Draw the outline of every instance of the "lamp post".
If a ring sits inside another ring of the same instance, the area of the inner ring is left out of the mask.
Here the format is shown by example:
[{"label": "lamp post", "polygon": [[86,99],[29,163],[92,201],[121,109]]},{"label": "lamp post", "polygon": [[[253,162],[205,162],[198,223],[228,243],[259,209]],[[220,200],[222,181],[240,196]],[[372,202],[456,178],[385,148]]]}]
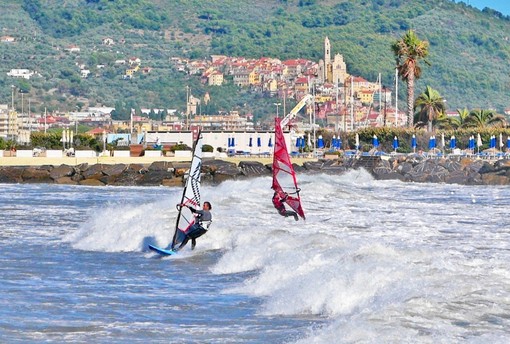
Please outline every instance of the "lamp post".
[{"label": "lamp post", "polygon": [[276,107],[276,116],[278,119],[279,115],[279,111],[278,111],[279,109],[279,105],[280,107],[281,103],[273,103]]}]

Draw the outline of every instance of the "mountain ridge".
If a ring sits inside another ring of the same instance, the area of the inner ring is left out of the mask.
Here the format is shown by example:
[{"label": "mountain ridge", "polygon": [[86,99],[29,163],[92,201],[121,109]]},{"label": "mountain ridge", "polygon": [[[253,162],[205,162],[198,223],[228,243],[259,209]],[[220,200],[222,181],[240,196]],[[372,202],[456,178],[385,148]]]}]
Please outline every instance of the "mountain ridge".
[{"label": "mountain ridge", "polygon": [[[496,11],[480,11],[468,5],[447,0],[408,1],[400,0],[363,0],[355,3],[345,0],[305,0],[287,1],[283,0],[225,1],[175,0],[170,3],[158,0],[137,2],[93,0],[45,1],[44,7],[39,0],[24,0],[22,4],[6,0],[7,15],[0,19],[1,34],[16,37],[16,44],[0,44],[0,50],[3,63],[0,69],[0,81],[5,85],[22,82],[18,87],[29,87],[36,112],[45,107],[70,111],[86,101],[92,106],[102,104],[127,109],[131,107],[177,108],[184,112],[187,86],[191,87],[199,98],[209,91],[213,103],[212,110],[236,109],[242,112],[253,112],[259,118],[273,111],[272,102],[231,85],[211,88],[201,85],[198,79],[176,72],[169,63],[170,57],[205,58],[212,54],[247,57],[306,58],[317,61],[323,56],[323,39],[329,36],[332,54],[342,53],[349,73],[374,82],[382,72],[384,84],[393,88],[395,60],[390,45],[409,29],[414,29],[420,38],[430,42],[430,66],[423,64],[423,74],[416,84],[417,96],[428,85],[438,90],[447,101],[449,110],[460,108],[493,108],[502,113],[508,105],[510,65],[506,63],[510,57],[510,20]],[[126,58],[140,56],[143,65],[153,68],[153,73],[127,81],[122,79],[122,69],[111,64],[118,58]],[[14,68],[27,68],[42,71],[42,80],[19,81],[8,78],[5,73]],[[93,70],[99,77],[81,79],[76,64],[81,63],[91,66],[105,62],[107,67],[102,71]],[[77,55],[64,53],[63,48],[76,43],[83,50]],[[11,87],[4,87],[0,92],[2,103],[10,99]],[[100,46],[103,37],[110,37],[117,43],[111,47]],[[405,100],[405,88],[402,83],[399,87],[400,102]],[[47,95],[50,89],[58,90],[52,95]]]}]

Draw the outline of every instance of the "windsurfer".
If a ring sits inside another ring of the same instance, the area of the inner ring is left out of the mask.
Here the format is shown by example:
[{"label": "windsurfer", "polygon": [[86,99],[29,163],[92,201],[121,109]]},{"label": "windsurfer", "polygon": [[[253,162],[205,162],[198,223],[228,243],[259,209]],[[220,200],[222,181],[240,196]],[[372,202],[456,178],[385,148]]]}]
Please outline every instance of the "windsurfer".
[{"label": "windsurfer", "polygon": [[281,195],[276,191],[275,190],[272,200],[274,207],[278,210],[279,214],[285,217],[293,216],[296,222],[297,220],[298,222],[298,216],[296,212],[288,210],[285,207],[284,202],[286,202],[288,195],[287,193],[283,193],[283,195]]},{"label": "windsurfer", "polygon": [[192,251],[196,245],[196,239],[206,233],[212,220],[212,216],[210,211],[212,208],[211,203],[207,201],[203,203],[203,210],[198,210],[184,204],[179,204],[180,207],[185,206],[194,214],[195,218],[195,222],[190,228],[187,232],[185,238],[179,246],[173,250],[178,251],[185,246],[191,238],[192,243],[191,247]]}]

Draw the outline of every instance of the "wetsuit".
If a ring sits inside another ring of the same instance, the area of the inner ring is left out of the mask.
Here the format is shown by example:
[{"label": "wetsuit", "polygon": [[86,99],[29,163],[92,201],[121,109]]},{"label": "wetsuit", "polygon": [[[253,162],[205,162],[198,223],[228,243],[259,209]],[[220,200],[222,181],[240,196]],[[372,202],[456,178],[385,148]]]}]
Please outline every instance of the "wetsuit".
[{"label": "wetsuit", "polygon": [[279,214],[286,217],[291,216],[293,216],[296,221],[298,220],[297,212],[286,210],[284,203],[286,201],[287,197],[281,198],[277,192],[276,191],[272,199],[272,200],[274,207],[278,210]]},{"label": "wetsuit", "polygon": [[[185,246],[190,239],[192,240],[192,244],[191,248],[194,249],[196,245],[196,239],[206,233],[210,224],[212,220],[212,216],[209,210],[197,210],[193,208],[188,206],[191,212],[196,214],[195,223],[191,227],[186,234],[185,238],[177,249],[179,250]],[[202,225],[207,223],[206,228]]]}]

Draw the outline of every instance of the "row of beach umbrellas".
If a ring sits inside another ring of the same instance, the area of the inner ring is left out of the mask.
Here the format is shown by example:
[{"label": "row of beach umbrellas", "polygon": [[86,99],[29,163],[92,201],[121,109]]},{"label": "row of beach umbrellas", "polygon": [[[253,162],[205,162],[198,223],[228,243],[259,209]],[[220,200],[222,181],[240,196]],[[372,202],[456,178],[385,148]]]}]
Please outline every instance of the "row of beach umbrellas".
[{"label": "row of beach umbrellas", "polygon": [[[474,135],[470,135],[468,142],[468,149],[474,150],[476,148],[480,148],[483,144],[480,134],[477,134],[476,143]],[[436,137],[433,134],[429,139],[429,143],[428,147],[430,151],[431,150],[437,147]],[[497,145],[497,139],[495,135],[491,135],[489,143],[489,148],[495,149]],[[449,148],[453,150],[453,149],[457,148],[457,144],[456,137],[452,134],[449,144]],[[392,145],[395,151],[399,148],[399,139],[395,135]],[[416,137],[417,136],[413,135],[411,141],[411,147],[415,150],[417,147],[417,142]],[[373,135],[372,144],[376,149],[379,145],[379,141],[376,135]],[[502,133],[499,136],[499,148],[505,147],[504,146]],[[444,133],[441,136],[441,147],[444,148],[446,147]],[[359,149],[359,137],[356,133],[356,149]],[[510,136],[508,136],[506,146],[510,149]]]},{"label": "row of beach umbrellas", "polygon": [[[236,145],[235,138],[233,137],[229,137],[228,140],[228,147],[230,148],[234,148]],[[258,147],[262,147],[262,139],[259,137],[257,137],[256,142],[256,146]],[[253,139],[254,138],[250,137],[248,146],[250,147],[254,147]],[[268,147],[272,147],[273,145],[272,141],[272,137],[270,137],[268,141]]]},{"label": "row of beach umbrellas", "polygon": [[[473,134],[469,138],[467,148],[473,150],[482,146],[482,140],[480,134],[477,134],[476,142]],[[339,136],[333,136],[331,142],[331,149],[342,149],[342,142]],[[304,136],[301,136],[296,138],[295,148],[304,148],[306,145]],[[435,149],[437,147],[437,143],[435,135],[430,136],[428,146],[429,150]],[[496,135],[491,135],[488,148],[495,149],[498,144]],[[321,134],[318,136],[317,143],[317,148],[321,149],[325,148],[325,142]],[[453,134],[450,139],[449,146],[451,150],[457,148],[457,142],[456,138]],[[398,137],[395,136],[392,143],[392,146],[395,152],[400,146]],[[377,136],[373,134],[372,141],[373,148],[379,147],[380,143]],[[228,137],[228,147],[233,149],[236,145],[234,137]],[[417,140],[414,134],[411,139],[411,146],[414,151],[417,147]],[[356,150],[360,150],[359,134],[356,134],[355,139],[355,146]],[[262,147],[262,141],[261,137],[256,137],[256,147]],[[499,136],[499,146],[500,150],[504,146],[502,133]],[[444,133],[441,136],[441,146],[443,149],[446,147]],[[254,139],[250,136],[248,147],[254,147]],[[267,146],[271,147],[273,146],[272,137],[270,137]],[[506,146],[510,148],[510,135],[507,138]],[[71,141],[68,137],[63,139],[64,142],[71,142],[72,138],[72,130],[71,133]],[[308,146],[312,145],[308,136]]]}]

